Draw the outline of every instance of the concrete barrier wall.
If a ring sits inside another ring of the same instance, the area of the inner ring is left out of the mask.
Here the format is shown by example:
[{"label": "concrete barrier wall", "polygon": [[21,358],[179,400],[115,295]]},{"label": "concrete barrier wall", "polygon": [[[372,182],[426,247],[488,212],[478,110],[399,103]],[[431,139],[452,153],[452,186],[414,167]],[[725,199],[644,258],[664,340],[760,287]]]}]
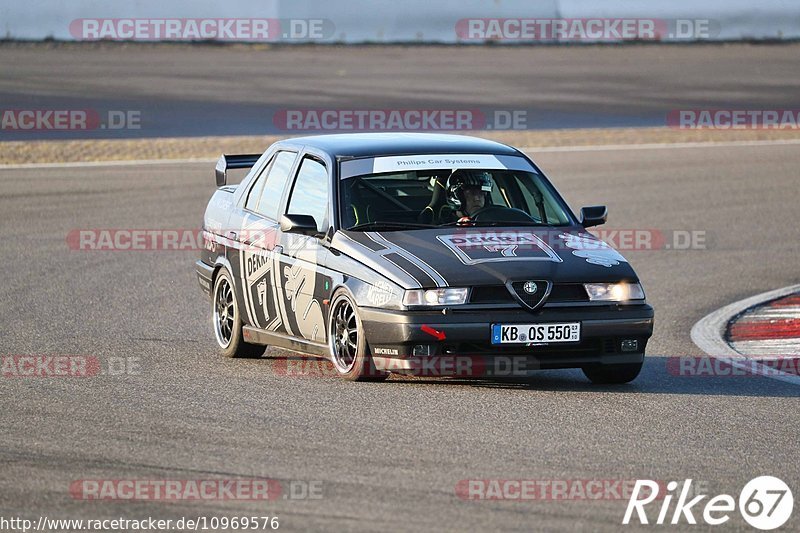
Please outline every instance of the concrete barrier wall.
[{"label": "concrete barrier wall", "polygon": [[[251,39],[246,35],[223,40],[260,40],[298,42],[314,41],[355,43],[368,42],[502,42],[615,40],[607,35],[596,38],[589,35],[579,39],[568,39],[559,34],[531,38],[509,37],[507,30],[498,35],[489,31],[465,35],[467,19],[654,19],[659,30],[657,39],[662,41],[764,39],[800,39],[800,2],[793,0],[680,0],[666,1],[626,0],[441,0],[434,2],[427,0],[388,1],[384,0],[228,0],[224,2],[204,0],[141,0],[122,2],[110,2],[98,0],[30,0],[26,2],[3,0],[0,10],[3,38],[37,40],[50,38],[61,40],[84,40],[85,34],[78,31],[80,19],[204,19],[227,18],[284,20],[279,32],[271,32],[268,38]],[[287,29],[287,19],[295,19],[297,31]],[[311,31],[303,29],[304,21],[312,23]]]}]

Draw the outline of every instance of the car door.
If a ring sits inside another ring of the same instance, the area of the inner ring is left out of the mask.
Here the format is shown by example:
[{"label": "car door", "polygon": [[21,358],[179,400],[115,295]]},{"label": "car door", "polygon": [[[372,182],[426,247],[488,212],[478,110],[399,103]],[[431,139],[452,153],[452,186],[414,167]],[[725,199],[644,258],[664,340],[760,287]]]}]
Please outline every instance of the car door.
[{"label": "car door", "polygon": [[245,312],[249,318],[248,323],[258,328],[278,333],[287,332],[275,287],[281,283],[277,280],[280,248],[279,241],[279,215],[297,156],[295,151],[282,150],[275,153],[258,178],[243,199],[243,219],[237,239],[239,246],[239,256],[238,260]]},{"label": "car door", "polygon": [[[326,316],[324,300],[330,296],[331,280],[322,267],[328,252],[322,237],[287,233],[280,233],[280,284],[276,289],[282,295],[284,322],[288,333],[298,338],[317,343],[325,343],[327,339],[325,324]],[[306,153],[300,161],[286,204],[285,213],[309,215],[315,219],[318,231],[323,235],[329,230],[331,217],[329,206],[331,195],[331,183],[330,170],[322,159]]]}]

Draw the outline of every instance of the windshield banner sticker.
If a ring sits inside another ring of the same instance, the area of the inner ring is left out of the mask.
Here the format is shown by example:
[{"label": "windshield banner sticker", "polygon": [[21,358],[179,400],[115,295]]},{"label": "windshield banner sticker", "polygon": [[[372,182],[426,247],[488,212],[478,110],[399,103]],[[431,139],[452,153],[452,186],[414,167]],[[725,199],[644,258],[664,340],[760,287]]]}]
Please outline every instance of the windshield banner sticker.
[{"label": "windshield banner sticker", "polygon": [[550,246],[532,232],[523,232],[512,231],[508,232],[487,232],[454,234],[437,236],[437,239],[450,249],[464,265],[471,265],[488,262],[511,261],[541,261],[562,262],[562,260]]},{"label": "windshield banner sticker", "polygon": [[465,168],[488,169],[504,169],[508,168],[493,155],[483,154],[446,154],[442,155],[416,155],[385,157],[378,157],[374,159],[373,168],[373,173],[378,173],[432,169],[448,169]]}]

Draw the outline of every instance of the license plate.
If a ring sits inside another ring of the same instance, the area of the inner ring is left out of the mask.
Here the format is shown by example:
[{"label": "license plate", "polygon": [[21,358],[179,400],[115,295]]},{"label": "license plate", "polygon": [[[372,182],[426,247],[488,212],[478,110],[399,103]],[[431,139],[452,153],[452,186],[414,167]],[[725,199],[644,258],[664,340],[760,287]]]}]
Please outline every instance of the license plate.
[{"label": "license plate", "polygon": [[569,342],[580,342],[580,322],[573,323],[520,324],[511,325],[492,324],[492,344],[548,343]]}]

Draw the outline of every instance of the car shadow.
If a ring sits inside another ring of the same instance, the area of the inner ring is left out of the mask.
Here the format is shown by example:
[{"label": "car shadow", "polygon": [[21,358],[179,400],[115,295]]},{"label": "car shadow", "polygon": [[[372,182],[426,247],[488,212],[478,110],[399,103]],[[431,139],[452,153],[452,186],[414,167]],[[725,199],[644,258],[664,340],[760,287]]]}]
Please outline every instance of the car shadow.
[{"label": "car shadow", "polygon": [[[616,385],[602,385],[590,383],[579,369],[545,370],[536,371],[526,376],[509,378],[463,377],[435,375],[427,376],[414,376],[392,373],[382,386],[423,386],[430,385],[560,392],[594,392],[701,395],[711,396],[796,397],[800,397],[800,378],[794,384],[754,373],[733,369],[729,366],[719,364],[713,358],[695,357],[690,362],[685,358],[654,356],[647,355],[640,375],[631,383]],[[282,350],[269,350],[268,356],[275,374],[293,379],[314,378],[340,379],[329,360]]]},{"label": "car shadow", "polygon": [[724,366],[718,373],[698,371],[692,372],[679,370],[670,357],[648,356],[638,377],[630,383],[617,385],[601,385],[591,383],[579,369],[541,370],[524,377],[514,378],[470,379],[451,377],[410,377],[394,375],[386,382],[396,384],[428,384],[469,386],[473,387],[562,392],[600,392],[697,395],[710,396],[796,397],[800,397],[800,379],[794,384],[750,372],[729,372]]}]

